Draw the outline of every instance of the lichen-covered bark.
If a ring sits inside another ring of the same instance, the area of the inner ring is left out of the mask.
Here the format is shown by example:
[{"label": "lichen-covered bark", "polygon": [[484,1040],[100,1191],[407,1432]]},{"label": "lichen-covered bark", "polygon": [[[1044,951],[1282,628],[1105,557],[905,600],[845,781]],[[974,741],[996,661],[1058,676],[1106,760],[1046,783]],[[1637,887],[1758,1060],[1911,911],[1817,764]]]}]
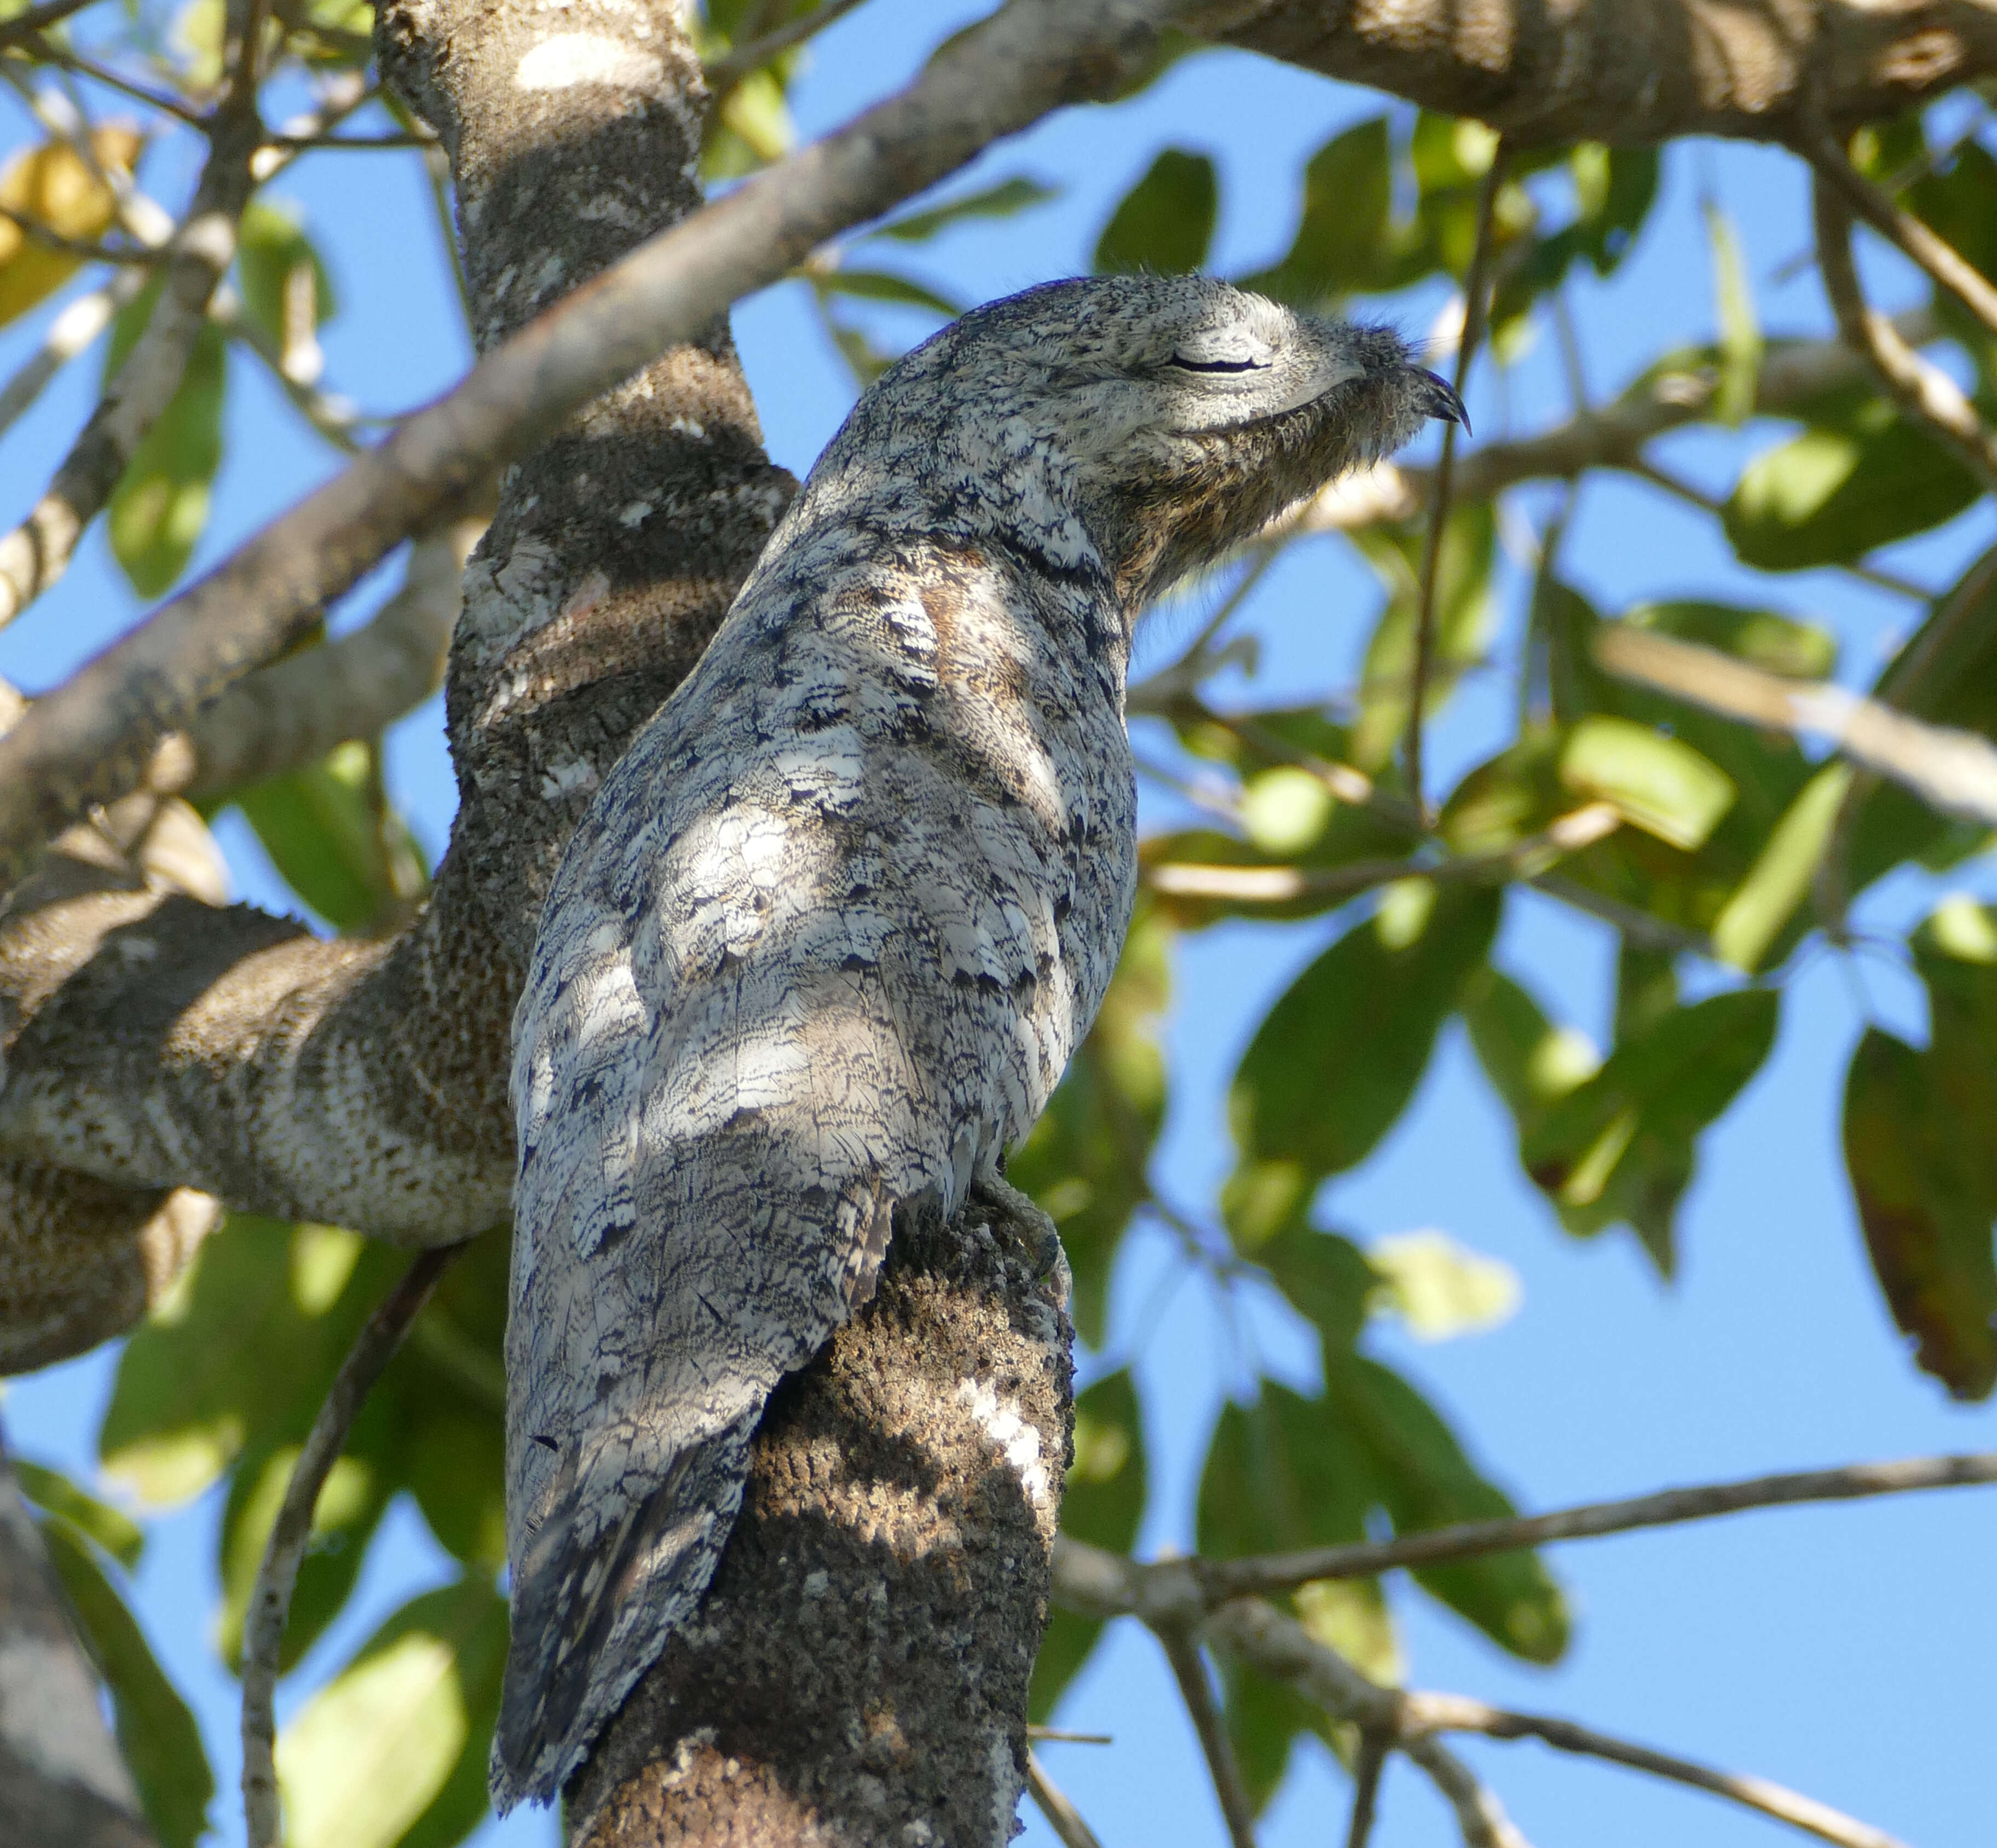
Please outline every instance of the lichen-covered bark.
[{"label": "lichen-covered bark", "polygon": [[1626,146],[1655,143],[1688,133],[1786,140],[1799,109],[1812,105],[1833,121],[1854,122],[1895,112],[1937,92],[1997,71],[1997,9],[1987,0],[1271,0],[1225,34],[1230,42],[1417,102],[1431,109],[1476,116],[1529,143],[1586,137]]},{"label": "lichen-covered bark", "polygon": [[[168,1187],[189,1187],[277,1215],[331,1219],[412,1243],[452,1240],[505,1217],[513,1159],[505,1091],[509,1022],[543,893],[561,848],[600,775],[703,647],[790,494],[789,478],[769,464],[726,329],[669,353],[584,412],[502,483],[497,517],[471,567],[450,667],[447,714],[462,806],[431,904],[391,943],[319,942],[295,924],[148,888],[64,898],[60,911],[19,894],[0,929],[1,1150],[31,1157],[0,1177],[0,1326],[35,1321],[35,1343],[0,1348],[6,1364],[57,1357],[54,1329],[86,1345],[140,1311],[160,1282],[129,1236],[84,1238],[52,1275],[45,1229],[90,1191],[76,1177],[109,1184],[101,1219],[149,1222]],[[412,2],[382,9],[383,71],[446,137],[455,159],[478,339],[488,344],[698,202],[698,68],[665,0],[593,0],[558,9]]]},{"label": "lichen-covered bark", "polygon": [[696,1624],[673,1638],[567,1791],[571,1848],[687,1848],[779,1843],[816,1848],[996,1848],[1011,1837],[1025,1773],[1026,1691],[1044,1620],[1051,1547],[1072,1426],[1068,1328],[1060,1273],[1038,1277],[1018,1229],[970,1214],[947,1226],[930,1216],[899,1225],[872,1303],[842,1329],[816,1361],[779,1388],[756,1439],[745,1506]]}]

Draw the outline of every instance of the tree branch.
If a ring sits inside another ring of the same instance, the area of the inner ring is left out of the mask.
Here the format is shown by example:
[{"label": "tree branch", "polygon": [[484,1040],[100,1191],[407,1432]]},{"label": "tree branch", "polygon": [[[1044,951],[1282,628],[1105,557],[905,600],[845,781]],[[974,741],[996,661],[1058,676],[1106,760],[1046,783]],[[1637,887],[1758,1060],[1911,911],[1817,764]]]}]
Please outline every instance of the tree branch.
[{"label": "tree branch", "polygon": [[1886,7],[1868,0],[1800,0],[1795,5],[1712,6],[1688,0],[1619,0],[1612,6],[1552,5],[1522,0],[1485,6],[1416,3],[1357,5],[1348,0],[1274,0],[1222,34],[1227,40],[1339,79],[1388,91],[1437,111],[1479,118],[1525,147],[1585,138],[1631,147],[1701,133],[1778,141],[1786,139],[1806,98],[1840,125],[1894,115],[1944,90],[1997,72],[1997,12],[1979,0],[1905,0]]},{"label": "tree branch", "polygon": [[1901,337],[1892,322],[1867,305],[1850,250],[1852,219],[1845,201],[1819,167],[1812,187],[1817,257],[1822,279],[1845,343],[1867,359],[1890,397],[1910,416],[1929,430],[1988,488],[1997,490],[1997,433],[1985,425],[1967,397],[1946,373],[1925,360]]},{"label": "tree branch", "polygon": [[1056,1553],[1056,1596],[1064,1608],[1092,1618],[1135,1615],[1151,1628],[1198,1621],[1199,1614],[1242,1596],[1288,1591],[1319,1581],[1373,1577],[1388,1570],[1432,1565],[1547,1544],[1705,1519],[1752,1509],[1997,1484],[1997,1452],[1933,1457],[1766,1476],[1580,1506],[1542,1515],[1470,1522],[1406,1534],[1384,1543],[1361,1543],[1227,1560],[1180,1557],[1147,1564],[1131,1561],[1064,1537]]},{"label": "tree branch", "polygon": [[1205,1658],[1194,1636],[1183,1629],[1166,1627],[1155,1632],[1174,1674],[1205,1757],[1233,1848],[1255,1848],[1254,1815],[1223,1716],[1213,1693]]},{"label": "tree branch", "polygon": [[388,441],[269,526],[222,565],[83,668],[0,743],[0,872],[16,877],[47,836],[93,802],[110,799],[134,784],[158,739],[245,671],[271,660],[297,639],[312,616],[397,542],[454,507],[476,481],[534,447],[579,406],[619,382],[674,341],[691,338],[733,300],[782,276],[820,243],[954,171],[987,146],[1064,103],[1108,91],[1168,23],[1204,16],[1189,0],[1009,0],[993,18],[943,50],[910,88],[642,246],[485,357],[455,391],[402,424]]},{"label": "tree branch", "polygon": [[241,1784],[250,1848],[278,1848],[281,1831],[274,1758],[274,1695],[280,1646],[299,1567],[303,1560],[320,1493],[343,1449],[354,1418],[444,1271],[467,1248],[460,1243],[419,1253],[360,1332],[338,1370],[304,1443],[269,1536],[246,1615],[242,1655]]},{"label": "tree branch", "polygon": [[1768,672],[1714,650],[1678,641],[1623,623],[1604,624],[1593,645],[1597,660],[1612,675],[1675,695],[1709,711],[1768,729],[1824,736],[1850,761],[1897,781],[1941,812],[1997,825],[1997,746],[1976,733],[1925,723],[1870,698],[1828,682],[1794,681]]},{"label": "tree branch", "polygon": [[1100,1842],[1070,1801],[1047,1775],[1036,1754],[1030,1752],[1028,1761],[1028,1790],[1036,1804],[1064,1848],[1101,1848]]},{"label": "tree branch", "polygon": [[1706,1791],[1845,1848],[1907,1848],[1899,1839],[1803,1795],[1763,1779],[1722,1772],[1685,1759],[1612,1737],[1568,1720],[1498,1708],[1466,1696],[1414,1691],[1400,1698],[1402,1724],[1412,1732],[1463,1731],[1500,1739],[1537,1739],[1562,1752],[1595,1757]]}]

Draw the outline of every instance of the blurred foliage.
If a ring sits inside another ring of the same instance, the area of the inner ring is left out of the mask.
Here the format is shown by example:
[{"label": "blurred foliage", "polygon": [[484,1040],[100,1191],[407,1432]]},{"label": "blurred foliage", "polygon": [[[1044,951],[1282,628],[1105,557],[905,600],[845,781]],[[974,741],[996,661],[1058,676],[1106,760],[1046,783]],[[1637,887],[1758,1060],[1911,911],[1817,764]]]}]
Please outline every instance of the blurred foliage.
[{"label": "blurred foliage", "polygon": [[[1196,1495],[1199,1546],[1218,1557],[1362,1539],[1504,1513],[1512,1506],[1474,1443],[1374,1349],[1381,1323],[1447,1339],[1501,1322],[1516,1305],[1511,1270],[1437,1228],[1363,1243],[1330,1228],[1340,1180],[1409,1122],[1439,1044],[1471,1050],[1516,1136],[1520,1173],[1561,1232],[1591,1239],[1624,1227],[1668,1277],[1701,1140],[1765,1066],[1784,986],[1811,946],[1850,946],[1843,905],[1881,880],[1947,870],[1988,844],[1984,833],[1799,746],[1613,678],[1595,664],[1595,639],[1610,622],[1697,643],[1805,682],[1836,678],[1837,650],[1771,587],[1765,602],[1651,602],[1598,609],[1559,563],[1564,512],[1536,540],[1519,597],[1504,563],[1520,546],[1515,508],[1460,498],[1437,557],[1430,718],[1509,674],[1518,722],[1461,776],[1413,805],[1403,773],[1425,534],[1419,523],[1379,520],[1348,543],[1380,586],[1356,681],[1343,695],[1308,706],[1254,704],[1252,647],[1203,633],[1152,728],[1198,779],[1199,823],[1143,842],[1136,919],[1102,1014],[1010,1172],[1060,1226],[1074,1277],[1074,1316],[1094,1371],[1078,1398],[1064,1528],[1119,1553],[1136,1546],[1151,1508],[1142,1342],[1112,1315],[1111,1279],[1133,1236],[1161,1232],[1223,1298],[1247,1291],[1311,1330],[1316,1383],[1280,1382],[1246,1367],[1209,1443]],[[417,1594],[288,1703],[278,1748],[294,1848],[440,1848],[464,1839],[485,1815],[485,1770],[506,1630],[501,1591],[506,1245],[492,1234],[447,1276],[358,1421],[313,1516],[281,1666],[289,1674],[350,1610],[385,1515],[412,1509],[449,1562],[447,1581]],[[150,1322],[126,1343],[99,1440],[118,1507],[47,1470],[20,1466],[59,1570],[105,1678],[120,1737],[164,1848],[200,1836],[215,1791],[207,1756],[126,1602],[150,1512],[212,1495],[219,1507],[212,1643],[233,1667],[250,1591],[285,1479],[340,1357],[400,1270],[400,1254],[342,1229],[233,1216]],[[1661,193],[1657,151],[1592,143],[1519,150],[1492,185],[1497,137],[1482,124],[1400,106],[1347,122],[1306,157],[1292,181],[1295,228],[1238,281],[1308,312],[1354,308],[1405,325],[1460,289],[1487,194],[1493,212],[1492,343],[1502,366],[1613,274],[1643,235]],[[1997,1388],[1997,915],[1946,894],[1902,946],[1931,1002],[1924,1044],[1875,1026],[1844,1075],[1844,1147],[1864,1236],[1885,1305],[1919,1366],[1965,1400]],[[1945,449],[1863,385],[1763,414],[1764,370],[1793,348],[1762,328],[1742,239],[1716,199],[1705,200],[1713,323],[1710,345],[1661,353],[1630,387],[1687,395],[1709,426],[1741,429],[1754,452],[1710,511],[1743,564],[1770,574],[1864,566],[1876,550],[1954,520],[1977,484]],[[107,522],[112,556],[142,595],[167,591],[188,569],[205,531],[244,355],[275,372],[295,405],[317,384],[336,281],[302,210],[281,190],[258,193],[243,223],[232,280],[238,312],[205,326],[167,412],[139,446]],[[420,902],[429,871],[388,796],[378,740],[349,741],[302,771],[226,793],[299,904],[333,930],[378,935]],[[797,272],[828,341],[862,384],[964,304],[944,280],[939,254],[1057,196],[1047,181],[1002,168],[814,253]],[[1152,1160],[1173,1099],[1163,1030],[1180,933],[1297,924],[1302,933],[1243,951],[1298,970],[1248,1034],[1227,1088],[1235,1160],[1212,1200],[1188,1208],[1154,1191]],[[0,322],[27,315],[121,246],[118,196],[153,140],[185,130],[127,98],[75,145],[39,131],[0,167]],[[1092,248],[1100,271],[1193,271],[1210,264],[1225,215],[1226,164],[1210,153],[1168,145],[1133,158]],[[1997,161],[1981,126],[1930,145],[1932,123],[1914,114],[1863,129],[1853,157],[1985,274],[1997,278]],[[1917,715],[1997,737],[1997,580],[1944,587],[1881,673],[1878,685]],[[1526,881],[1602,920],[1618,936],[1613,1021],[1599,1046],[1504,966],[1509,888]],[[92,9],[51,29],[189,107],[208,106],[222,78],[220,0]],[[1547,1570],[1526,1553],[1415,1575],[1422,1594],[1528,1661],[1557,1659],[1572,1619]],[[779,157],[795,140],[790,86],[811,53],[802,43],[737,70],[710,125],[702,175],[724,183]],[[1224,1662],[1226,1714],[1259,1805],[1305,1733],[1352,1747],[1296,1695]],[[372,22],[366,0],[282,0],[271,10],[267,63],[295,85],[364,67]],[[1305,1588],[1288,1601],[1300,1622],[1371,1674],[1402,1674],[1398,1594],[1374,1581]],[[708,0],[695,22],[710,66],[815,10],[808,0]],[[1043,1720],[1082,1672],[1102,1627],[1062,1612],[1052,1619],[1036,1671],[1032,1709]],[[1944,292],[1931,307],[1986,412],[1997,342]],[[107,379],[153,312],[156,290],[130,299],[105,344]],[[1203,689],[1225,665],[1250,671],[1236,709],[1216,710]],[[1198,48],[1174,36],[1130,95]],[[1578,812],[1610,824],[1585,845],[1556,840]],[[399,125],[372,107],[343,133],[381,133]]]}]

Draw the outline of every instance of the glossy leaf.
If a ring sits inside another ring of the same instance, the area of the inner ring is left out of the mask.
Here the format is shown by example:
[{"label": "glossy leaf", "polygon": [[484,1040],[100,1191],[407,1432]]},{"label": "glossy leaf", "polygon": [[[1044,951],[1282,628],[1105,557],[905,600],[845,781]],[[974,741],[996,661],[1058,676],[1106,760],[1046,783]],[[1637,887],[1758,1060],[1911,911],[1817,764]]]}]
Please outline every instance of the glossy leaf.
[{"label": "glossy leaf", "polygon": [[[68,240],[91,243],[101,239],[116,222],[116,200],[111,191],[69,146],[53,141],[16,152],[0,170],[0,325],[16,319],[60,288],[81,266],[82,259],[36,241],[17,219],[24,219]],[[109,124],[91,131],[90,147],[100,166],[113,174],[130,174],[143,143],[140,135],[129,125]]]},{"label": "glossy leaf", "polygon": [[1134,919],[1116,974],[1094,1026],[1026,1143],[1008,1161],[1008,1175],[1050,1214],[1060,1229],[1074,1281],[1071,1312],[1081,1338],[1095,1347],[1102,1342],[1109,1276],[1116,1250],[1133,1211],[1149,1195],[1146,1170],[1164,1112],[1166,1073],[1157,1037],[1158,1019],[1168,997],[1170,928],[1158,912],[1146,908]]},{"label": "glossy leaf", "polygon": [[1264,1267],[1288,1303],[1318,1330],[1322,1340],[1333,1349],[1348,1348],[1357,1341],[1382,1284],[1382,1276],[1358,1246],[1340,1234],[1317,1230],[1301,1220],[1295,1220],[1251,1251],[1253,1257]]},{"label": "glossy leaf", "polygon": [[318,763],[236,791],[233,797],[288,885],[314,911],[342,931],[370,927],[399,900],[419,895],[427,876],[419,848],[398,814],[377,809],[372,746],[355,740],[339,746]]},{"label": "glossy leaf", "polygon": [[[1147,1477],[1141,1412],[1133,1381],[1127,1370],[1120,1370],[1095,1382],[1076,1398],[1073,1457],[1067,1474],[1060,1519],[1063,1533],[1122,1556],[1133,1551],[1146,1501]],[[1034,1666],[1028,1715],[1036,1723],[1046,1721],[1065,1688],[1084,1664],[1102,1629],[1102,1622],[1054,1608]]]},{"label": "glossy leaf", "polygon": [[160,1848],[191,1848],[204,1832],[216,1787],[197,1722],[185,1701],[161,1669],[147,1638],[79,1530],[60,1515],[43,1522],[42,1530],[50,1560],[112,1698],[116,1736]]},{"label": "glossy leaf", "polygon": [[1944,524],[1973,502],[1980,490],[1965,467],[1927,433],[1875,405],[1803,433],[1750,461],[1726,504],[1723,522],[1728,538],[1742,562],[1766,571],[1785,571],[1852,562],[1877,547]]},{"label": "glossy leaf", "polygon": [[1382,279],[1388,253],[1392,181],[1388,119],[1382,115],[1361,122],[1332,138],[1312,156],[1303,170],[1302,219],[1289,251],[1274,266],[1240,279],[1240,285],[1307,310],[1321,309],[1354,293],[1376,286]]},{"label": "glossy leaf", "polygon": [[[1496,926],[1500,901],[1495,893],[1410,881],[1390,895],[1375,915],[1350,930],[1312,963],[1271,1009],[1243,1056],[1230,1092],[1230,1116],[1242,1161],[1223,1200],[1231,1231],[1247,1250],[1288,1219],[1321,1177],[1352,1167],[1368,1155],[1406,1106],[1426,1067],[1437,1032],[1457,1004],[1466,978],[1481,962]],[[1272,1177],[1284,1198],[1269,1191]]]},{"label": "glossy leaf", "polygon": [[443,1848],[468,1833],[485,1811],[485,1773],[507,1639],[506,1605],[488,1584],[471,1580],[417,1597],[391,1616],[279,1736],[276,1759],[291,1848]]},{"label": "glossy leaf", "polygon": [[[1512,1502],[1478,1471],[1443,1421],[1412,1388],[1392,1370],[1363,1357],[1349,1356],[1335,1364],[1327,1360],[1326,1397],[1364,1450],[1372,1482],[1398,1535],[1469,1520],[1508,1517],[1517,1512]],[[1416,1581],[1510,1653],[1533,1662],[1551,1663],[1564,1654],[1571,1629],[1565,1602],[1550,1575],[1533,1553],[1523,1550],[1417,1570]]]},{"label": "glossy leaf", "polygon": [[814,274],[813,281],[822,291],[921,309],[947,318],[954,318],[963,312],[962,305],[912,279],[882,271],[839,268]]},{"label": "glossy leaf", "polygon": [[991,187],[954,198],[934,207],[907,214],[878,228],[872,235],[912,243],[927,240],[943,230],[974,219],[1009,217],[1058,197],[1059,188],[1023,177],[1016,177]]},{"label": "glossy leaf", "polygon": [[[179,387],[160,417],[143,436],[108,505],[108,528],[112,552],[136,591],[147,598],[160,595],[180,576],[206,525],[212,479],[221,458],[222,409],[227,378],[226,340],[219,328],[206,322],[195,336]],[[150,313],[154,295],[150,291],[122,313],[114,330],[105,377],[114,374]]]},{"label": "glossy leaf", "polygon": [[1204,265],[1217,215],[1218,189],[1213,164],[1206,156],[1169,148],[1162,152],[1118,206],[1098,241],[1092,262],[1097,271],[1192,272]]},{"label": "glossy leaf", "polygon": [[1712,943],[1719,959],[1747,973],[1756,972],[1807,895],[1853,776],[1849,765],[1833,762],[1813,777],[1771,836],[1762,854],[1712,926]]},{"label": "glossy leaf", "polygon": [[336,312],[336,299],[325,264],[303,229],[300,210],[288,203],[257,198],[246,209],[239,227],[236,265],[244,313],[279,357],[286,376],[300,383],[313,383],[322,368],[317,332]]},{"label": "glossy leaf", "polygon": [[1577,795],[1609,802],[1626,821],[1681,849],[1695,850],[1703,843],[1735,798],[1734,783],[1699,751],[1677,739],[1629,721],[1606,715],[1581,719],[1564,743],[1558,764],[1561,782]]},{"label": "glossy leaf", "polygon": [[1713,415],[1722,423],[1737,429],[1754,412],[1763,355],[1762,338],[1738,237],[1731,220],[1714,199],[1708,199],[1704,207],[1712,267],[1720,359],[1719,388],[1714,402]]},{"label": "glossy leaf", "polygon": [[141,1528],[119,1510],[90,1494],[59,1472],[17,1457],[9,1461],[25,1498],[46,1512],[59,1516],[129,1570],[137,1567],[146,1539]]}]

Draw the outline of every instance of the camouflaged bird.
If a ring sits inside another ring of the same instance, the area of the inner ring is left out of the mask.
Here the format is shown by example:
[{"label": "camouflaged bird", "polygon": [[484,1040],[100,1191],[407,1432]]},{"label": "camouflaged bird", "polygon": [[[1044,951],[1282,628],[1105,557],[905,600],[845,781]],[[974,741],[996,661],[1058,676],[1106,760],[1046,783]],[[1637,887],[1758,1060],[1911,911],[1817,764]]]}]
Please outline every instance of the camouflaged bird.
[{"label": "camouflaged bird", "polygon": [[492,1764],[498,1805],[554,1796],[706,1588],[742,1502],[751,1436],[774,1385],[810,1358],[871,1291],[898,1205],[929,1198],[953,1215],[975,1188],[1005,1191],[998,1166],[1040,1115],[1100,1005],[1127,927],[1134,894],[1136,791],[1123,706],[1133,624],[1148,601],[1342,471],[1374,461],[1461,404],[1390,330],[1310,319],[1215,281],[1136,276],[1049,284],[968,313],[889,370],[867,391],[801,490],[704,657],[608,777],[569,848],[546,908],[514,1031],[519,1177],[506,1374],[512,1638]]}]

